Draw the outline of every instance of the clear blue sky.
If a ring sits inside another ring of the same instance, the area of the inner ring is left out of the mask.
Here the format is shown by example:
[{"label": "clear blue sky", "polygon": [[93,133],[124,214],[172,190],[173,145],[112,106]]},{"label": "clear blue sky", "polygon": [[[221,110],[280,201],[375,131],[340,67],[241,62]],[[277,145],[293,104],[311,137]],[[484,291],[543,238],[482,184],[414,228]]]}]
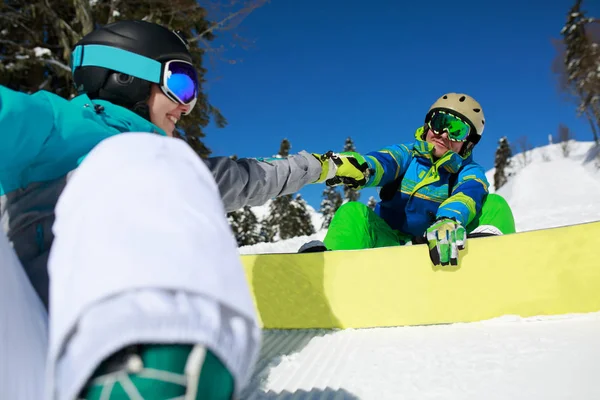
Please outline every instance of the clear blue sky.
[{"label": "clear blue sky", "polygon": [[[533,146],[548,144],[548,134],[555,134],[559,123],[569,125],[578,140],[591,140],[592,134],[586,119],[576,117],[575,106],[562,98],[550,66],[556,53],[550,39],[558,38],[573,0],[494,1],[459,1],[431,0],[419,2],[392,0],[272,0],[248,16],[236,30],[242,36],[256,41],[251,49],[227,51],[227,57],[243,57],[243,63],[232,65],[220,63],[208,75],[207,89],[211,102],[223,112],[229,123],[225,129],[208,128],[206,142],[215,155],[236,155],[240,157],[270,156],[276,153],[283,137],[291,141],[292,153],[304,150],[311,152],[341,151],[347,136],[351,136],[358,152],[368,152],[395,143],[410,141],[432,102],[445,92],[464,92],[472,95],[482,104],[487,122],[483,138],[474,151],[475,158],[486,170],[493,167],[495,149],[500,137],[507,136],[513,142],[525,134]],[[310,205],[318,209],[324,185],[308,185],[300,192]],[[600,4],[595,0],[584,0],[583,5],[589,16],[600,17]],[[374,189],[362,191],[361,200],[365,202],[376,193]]]}]

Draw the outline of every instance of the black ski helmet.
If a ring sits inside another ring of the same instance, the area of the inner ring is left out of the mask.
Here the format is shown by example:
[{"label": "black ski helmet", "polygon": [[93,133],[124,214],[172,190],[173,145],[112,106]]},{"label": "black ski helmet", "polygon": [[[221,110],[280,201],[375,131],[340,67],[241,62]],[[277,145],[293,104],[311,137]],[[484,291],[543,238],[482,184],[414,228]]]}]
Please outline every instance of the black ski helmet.
[{"label": "black ski helmet", "polygon": [[187,41],[182,34],[172,31],[161,25],[140,20],[126,20],[109,24],[91,32],[76,43],[71,62],[73,78],[76,89],[79,94],[85,93],[92,99],[99,99],[106,100],[129,109],[149,120],[149,113],[147,103],[150,93],[151,81],[144,79],[144,66],[140,67],[140,73],[132,73],[131,60],[119,56],[95,57],[91,60],[87,59],[82,66],[87,46],[98,45],[124,50],[157,61],[162,64],[170,60],[180,60],[192,63],[192,59]]}]

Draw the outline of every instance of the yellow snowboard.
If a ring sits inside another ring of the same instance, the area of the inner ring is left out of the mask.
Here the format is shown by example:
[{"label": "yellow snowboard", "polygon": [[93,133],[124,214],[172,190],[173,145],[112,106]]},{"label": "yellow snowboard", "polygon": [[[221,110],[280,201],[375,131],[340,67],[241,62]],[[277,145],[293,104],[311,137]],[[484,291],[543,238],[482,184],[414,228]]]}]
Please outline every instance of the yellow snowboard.
[{"label": "yellow snowboard", "polygon": [[468,239],[466,249],[461,252],[458,267],[432,267],[426,245],[316,253],[247,255],[241,257],[259,314],[264,328],[281,329],[324,328],[361,328],[479,321],[505,315],[531,316],[600,311],[600,222],[492,237]]}]

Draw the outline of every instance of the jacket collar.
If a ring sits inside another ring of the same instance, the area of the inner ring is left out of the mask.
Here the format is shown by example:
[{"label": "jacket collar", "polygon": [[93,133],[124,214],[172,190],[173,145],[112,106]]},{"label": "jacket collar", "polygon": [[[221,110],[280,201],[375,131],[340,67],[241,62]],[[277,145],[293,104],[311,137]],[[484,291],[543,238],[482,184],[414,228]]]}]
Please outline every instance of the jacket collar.
[{"label": "jacket collar", "polygon": [[461,157],[458,153],[451,151],[446,152],[443,156],[436,160],[433,155],[434,145],[423,140],[424,127],[421,127],[416,130],[415,136],[416,140],[413,145],[413,156],[418,157],[430,165],[435,166],[438,171],[441,167],[451,173],[457,173],[463,165],[468,163],[471,158],[471,153],[465,158]]},{"label": "jacket collar", "polygon": [[75,105],[90,109],[104,119],[105,123],[121,132],[146,132],[158,134],[163,136],[167,136],[165,132],[160,128],[132,111],[126,108],[114,104],[108,101],[96,99],[92,101],[85,93],[72,98],[71,102]]}]

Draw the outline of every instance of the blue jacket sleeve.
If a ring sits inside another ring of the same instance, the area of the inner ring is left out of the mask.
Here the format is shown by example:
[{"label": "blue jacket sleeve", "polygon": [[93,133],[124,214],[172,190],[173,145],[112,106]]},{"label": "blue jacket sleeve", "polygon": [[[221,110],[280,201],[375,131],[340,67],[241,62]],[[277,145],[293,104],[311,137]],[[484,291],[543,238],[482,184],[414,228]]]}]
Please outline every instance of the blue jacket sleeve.
[{"label": "blue jacket sleeve", "polygon": [[455,219],[466,227],[476,216],[480,214],[483,202],[488,193],[489,184],[486,178],[485,173],[482,167],[475,163],[471,163],[460,171],[456,183],[453,188],[451,196],[439,206],[436,218],[446,217]]},{"label": "blue jacket sleeve", "polygon": [[19,170],[31,162],[40,151],[53,129],[55,118],[54,108],[48,96],[48,92],[41,91],[31,95],[14,91],[0,85],[0,170]]},{"label": "blue jacket sleeve", "polygon": [[364,187],[374,187],[383,186],[392,181],[405,172],[412,158],[412,154],[407,144],[391,145],[383,149],[365,154],[364,156],[371,172],[369,179]]}]

